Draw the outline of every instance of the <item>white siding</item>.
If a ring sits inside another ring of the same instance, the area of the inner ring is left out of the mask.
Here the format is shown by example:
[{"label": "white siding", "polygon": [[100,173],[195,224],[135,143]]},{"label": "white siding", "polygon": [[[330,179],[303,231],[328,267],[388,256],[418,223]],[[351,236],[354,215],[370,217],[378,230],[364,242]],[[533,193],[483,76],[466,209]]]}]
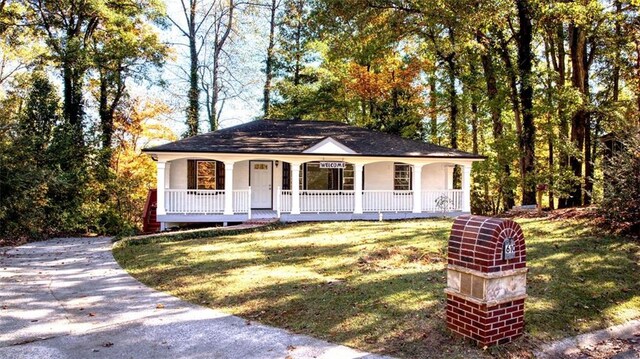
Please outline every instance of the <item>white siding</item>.
[{"label": "white siding", "polygon": [[393,190],[393,184],[394,166],[393,162],[379,162],[375,163],[364,165],[364,190]]},{"label": "white siding", "polygon": [[187,159],[180,159],[178,160],[171,161],[170,176],[170,183],[171,189],[187,189]]},{"label": "white siding", "polygon": [[435,190],[446,189],[446,165],[442,164],[432,164],[423,166],[422,173],[422,190]]},{"label": "white siding", "polygon": [[[375,163],[364,165],[364,172],[365,182],[363,190],[393,190],[393,186],[394,166],[393,162],[379,162]],[[434,190],[451,188],[452,174],[452,165],[448,164],[432,164],[423,166],[422,173],[422,190]],[[175,189],[187,189],[187,158],[171,161],[169,177],[170,188]],[[234,173],[233,188],[239,190],[248,189],[249,183],[249,161],[241,161],[234,164]],[[282,160],[276,168],[274,160],[273,169],[273,186],[274,192],[278,187],[282,187]]]},{"label": "white siding", "polygon": [[249,161],[241,161],[234,164],[233,177],[233,190],[245,190],[249,188]]}]

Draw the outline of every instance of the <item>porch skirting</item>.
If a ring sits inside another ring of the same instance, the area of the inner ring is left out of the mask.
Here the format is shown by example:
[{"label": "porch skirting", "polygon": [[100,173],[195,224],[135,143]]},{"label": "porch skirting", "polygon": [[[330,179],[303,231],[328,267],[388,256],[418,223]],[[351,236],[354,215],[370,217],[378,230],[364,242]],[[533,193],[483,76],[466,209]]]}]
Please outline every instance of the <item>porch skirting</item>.
[{"label": "porch skirting", "polygon": [[[281,213],[279,219],[282,222],[303,222],[326,221],[340,221],[361,220],[368,221],[412,219],[442,217],[452,218],[464,214],[468,214],[468,212],[455,211],[446,213],[438,212],[424,212],[420,213],[406,212],[384,212],[376,213],[370,212],[358,214],[352,213],[303,213],[299,214]],[[215,215],[195,214],[169,214],[158,216],[158,221],[165,223],[189,223],[244,222],[250,219],[248,214],[243,214],[225,215],[219,214]],[[261,211],[265,213],[258,213],[254,212],[251,219],[263,219],[278,218],[276,211]]]}]

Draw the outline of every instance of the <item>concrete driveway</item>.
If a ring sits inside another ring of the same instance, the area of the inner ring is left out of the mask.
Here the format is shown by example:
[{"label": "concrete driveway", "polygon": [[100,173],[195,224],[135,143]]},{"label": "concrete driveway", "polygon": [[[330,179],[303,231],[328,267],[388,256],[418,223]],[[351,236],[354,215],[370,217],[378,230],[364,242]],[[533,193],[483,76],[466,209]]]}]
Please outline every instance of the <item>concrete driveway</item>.
[{"label": "concrete driveway", "polygon": [[262,325],[216,311],[187,303],[169,295],[144,286],[119,267],[112,257],[110,238],[69,238],[33,243],[14,248],[0,248],[0,358],[278,358],[380,358],[373,355],[305,336],[292,334],[284,330]]}]

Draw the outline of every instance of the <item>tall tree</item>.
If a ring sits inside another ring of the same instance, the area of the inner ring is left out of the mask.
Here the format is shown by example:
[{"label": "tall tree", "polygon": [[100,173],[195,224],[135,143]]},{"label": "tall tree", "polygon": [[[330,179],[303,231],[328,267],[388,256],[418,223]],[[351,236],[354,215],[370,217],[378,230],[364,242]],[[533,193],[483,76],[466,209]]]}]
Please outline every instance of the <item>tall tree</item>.
[{"label": "tall tree", "polygon": [[536,204],[536,184],[532,179],[526,177],[535,175],[535,129],[533,107],[533,84],[532,63],[533,59],[532,44],[533,37],[532,12],[531,3],[527,0],[516,0],[517,10],[519,22],[519,28],[517,37],[518,49],[518,67],[520,78],[520,101],[522,108],[522,137],[520,140],[522,144],[523,154],[523,176],[525,179],[523,190],[522,205]]},{"label": "tall tree", "polygon": [[275,32],[277,27],[277,18],[276,16],[281,3],[281,0],[271,0],[268,10],[269,16],[269,28],[268,43],[265,61],[265,83],[263,91],[263,114],[264,118],[270,118],[271,96],[271,90],[274,73],[275,51],[275,44],[276,36]]},{"label": "tall tree", "polygon": [[157,25],[163,26],[164,10],[153,3],[146,7],[130,7],[122,15],[117,23],[101,23],[91,46],[91,59],[97,73],[97,83],[94,93],[99,105],[98,112],[100,119],[102,152],[100,160],[103,171],[108,169],[110,165],[114,127],[114,115],[117,108],[121,103],[126,94],[127,80],[133,78],[139,79],[147,77],[150,67],[161,66],[169,51],[167,45],[161,43],[155,30],[146,20],[152,21]]},{"label": "tall tree", "polygon": [[222,110],[224,106],[225,99],[221,96],[224,92],[221,73],[223,68],[223,59],[225,46],[229,41],[235,19],[236,4],[234,0],[228,0],[228,2],[214,2],[213,6],[206,19],[207,27],[203,34],[203,45],[205,50],[201,62],[200,68],[202,71],[202,89],[205,93],[206,97],[206,106],[210,131],[216,131],[219,127],[219,121]]},{"label": "tall tree", "polygon": [[73,154],[69,161],[69,165],[80,167],[83,159],[85,146],[83,133],[84,97],[85,76],[90,67],[89,48],[98,26],[101,22],[109,21],[117,12],[116,4],[109,4],[105,7],[98,1],[67,0],[59,1],[30,0],[26,2],[30,11],[24,21],[29,23],[32,13],[35,27],[47,38],[46,43],[51,51],[52,58],[56,66],[61,70],[63,89],[63,109],[64,115],[69,124],[74,148]]},{"label": "tall tree", "polygon": [[186,121],[187,129],[185,135],[186,137],[197,135],[199,130],[200,94],[199,71],[199,54],[201,47],[201,30],[206,16],[213,8],[213,4],[206,5],[202,0],[181,0],[182,12],[180,15],[184,17],[185,23],[181,25],[181,20],[176,16],[169,15],[169,19],[176,27],[187,39],[189,51],[189,66],[187,74],[189,85],[188,96],[188,103],[186,111]]}]

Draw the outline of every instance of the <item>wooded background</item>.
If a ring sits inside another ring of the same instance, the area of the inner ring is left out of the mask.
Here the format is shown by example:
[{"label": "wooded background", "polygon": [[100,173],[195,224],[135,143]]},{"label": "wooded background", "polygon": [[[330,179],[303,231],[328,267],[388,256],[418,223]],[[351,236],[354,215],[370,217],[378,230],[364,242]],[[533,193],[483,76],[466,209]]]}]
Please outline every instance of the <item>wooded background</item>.
[{"label": "wooded background", "polygon": [[[262,102],[262,111],[255,118],[335,120],[488,156],[486,161],[474,165],[472,206],[475,213],[498,214],[518,204],[536,204],[536,189],[543,189],[543,207],[564,208],[598,203],[619,222],[638,221],[640,210],[640,174],[638,137],[640,122],[640,1],[576,1],[502,0],[475,1],[371,0],[181,0],[172,4],[169,14],[162,0],[33,0],[0,2],[0,237],[17,238],[86,231],[105,233],[136,231],[147,189],[155,186],[154,164],[140,149],[158,139],[175,139],[169,119],[180,119],[185,137],[219,128],[224,106],[232,101]],[[252,73],[244,68],[247,45],[257,53],[263,66]],[[164,88],[176,95],[176,102],[145,94],[144,88]],[[618,151],[605,157],[601,136],[608,133]],[[261,98],[247,96],[256,85],[263,89]]]}]

